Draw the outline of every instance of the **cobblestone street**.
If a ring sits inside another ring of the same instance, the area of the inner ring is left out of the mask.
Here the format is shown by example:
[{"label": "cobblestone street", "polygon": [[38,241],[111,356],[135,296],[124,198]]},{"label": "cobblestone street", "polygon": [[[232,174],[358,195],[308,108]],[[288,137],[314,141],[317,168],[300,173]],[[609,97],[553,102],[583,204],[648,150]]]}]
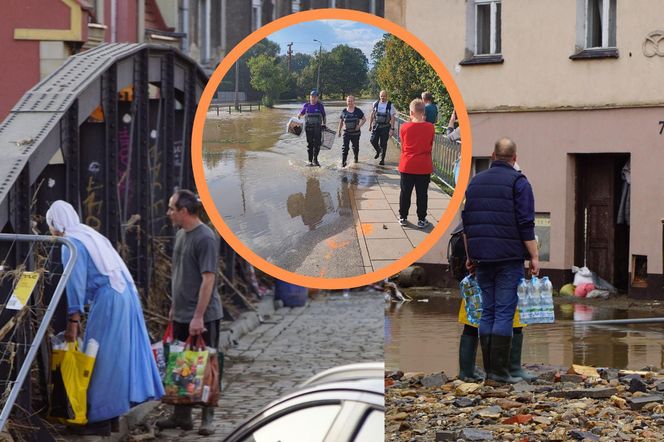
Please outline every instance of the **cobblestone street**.
[{"label": "cobblestone street", "polygon": [[298,385],[313,375],[326,369],[349,363],[384,360],[383,343],[383,293],[370,293],[352,292],[348,298],[338,295],[322,296],[302,308],[281,308],[257,328],[240,339],[239,344],[226,353],[223,389],[215,417],[216,434],[209,438],[198,436],[196,432],[200,421],[199,410],[194,410],[195,429],[188,432],[172,430],[162,432],[158,439],[172,441],[188,441],[219,440],[265,405],[291,391]]}]

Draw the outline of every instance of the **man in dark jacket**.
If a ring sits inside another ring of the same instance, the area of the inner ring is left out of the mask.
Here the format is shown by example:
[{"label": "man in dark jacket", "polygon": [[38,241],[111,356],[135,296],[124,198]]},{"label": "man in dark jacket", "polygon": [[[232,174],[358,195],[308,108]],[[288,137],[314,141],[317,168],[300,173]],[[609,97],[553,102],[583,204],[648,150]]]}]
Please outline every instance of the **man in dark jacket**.
[{"label": "man in dark jacket", "polygon": [[530,260],[530,270],[533,275],[539,274],[539,260],[534,231],[534,199],[532,189],[524,174],[514,169],[516,158],[516,145],[510,138],[501,138],[496,143],[492,157],[493,163],[489,169],[476,175],[471,181],[466,192],[466,203],[462,215],[468,260],[467,267],[475,270],[482,293],[483,307],[479,330],[484,366],[488,378],[499,382],[516,383],[522,379],[509,374],[509,359],[512,337],[512,324],[517,304],[517,285],[524,276],[524,260]]}]

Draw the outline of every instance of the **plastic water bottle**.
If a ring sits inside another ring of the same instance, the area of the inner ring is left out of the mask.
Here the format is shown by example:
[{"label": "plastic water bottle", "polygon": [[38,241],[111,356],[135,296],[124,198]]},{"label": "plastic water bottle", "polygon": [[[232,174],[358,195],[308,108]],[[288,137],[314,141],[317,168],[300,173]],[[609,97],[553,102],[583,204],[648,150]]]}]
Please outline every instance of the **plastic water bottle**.
[{"label": "plastic water bottle", "polygon": [[533,314],[534,322],[538,323],[541,321],[542,309],[541,286],[539,279],[535,276],[533,276],[530,281],[531,290],[530,303],[531,309]]},{"label": "plastic water bottle", "polygon": [[465,302],[465,307],[467,319],[471,324],[476,326],[479,325],[479,321],[481,316],[482,307],[481,294],[481,290],[475,278],[470,275],[460,282],[460,286],[461,292]]},{"label": "plastic water bottle", "polygon": [[99,347],[99,343],[94,339],[90,339],[87,344],[85,351],[85,354],[95,359],[98,352]]},{"label": "plastic water bottle", "polygon": [[547,323],[553,323],[555,320],[553,302],[553,289],[552,284],[548,277],[543,277],[541,282],[542,290],[542,302],[545,314],[544,318]]},{"label": "plastic water bottle", "polygon": [[521,322],[525,323],[529,323],[530,319],[529,300],[529,285],[525,278],[521,278],[519,284],[517,288],[518,304],[519,313]]},{"label": "plastic water bottle", "polygon": [[479,324],[481,316],[482,309],[482,305],[481,290],[477,281],[476,278],[472,278],[471,293],[469,299],[473,314],[473,318],[475,323]]}]

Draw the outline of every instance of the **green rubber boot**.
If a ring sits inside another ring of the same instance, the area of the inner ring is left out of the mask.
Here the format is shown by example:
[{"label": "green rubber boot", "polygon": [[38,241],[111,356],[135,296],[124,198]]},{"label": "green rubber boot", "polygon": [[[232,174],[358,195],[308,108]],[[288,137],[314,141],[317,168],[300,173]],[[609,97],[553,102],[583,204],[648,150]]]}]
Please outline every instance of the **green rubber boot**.
[{"label": "green rubber boot", "polygon": [[462,334],[460,339],[459,350],[459,366],[460,368],[458,378],[461,380],[469,382],[473,382],[481,380],[483,378],[475,371],[475,364],[477,349],[479,338],[476,336]]},{"label": "green rubber boot", "polygon": [[204,436],[209,436],[215,433],[215,430],[213,425],[214,417],[214,407],[203,407],[201,413],[202,419],[201,424],[198,431],[198,434]]},{"label": "green rubber boot", "polygon": [[510,362],[509,371],[511,376],[515,377],[519,377],[528,382],[534,381],[538,377],[532,373],[522,368],[521,359],[523,340],[523,334],[513,334],[510,352]]},{"label": "green rubber boot", "polygon": [[169,417],[159,420],[154,424],[160,429],[171,429],[180,428],[183,430],[188,431],[193,429],[192,412],[192,407],[187,405],[174,405],[173,412]]},{"label": "green rubber boot", "polygon": [[510,354],[512,337],[510,336],[491,335],[490,353],[491,369],[486,377],[494,382],[514,384],[522,381],[522,378],[511,376],[509,371],[510,361]]}]

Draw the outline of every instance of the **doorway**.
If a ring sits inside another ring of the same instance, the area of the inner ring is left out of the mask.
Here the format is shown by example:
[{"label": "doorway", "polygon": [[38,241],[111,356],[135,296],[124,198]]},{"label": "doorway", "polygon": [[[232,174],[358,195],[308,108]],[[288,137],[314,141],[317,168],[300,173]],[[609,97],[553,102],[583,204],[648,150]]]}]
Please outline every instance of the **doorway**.
[{"label": "doorway", "polygon": [[629,199],[624,196],[625,186],[623,178],[623,169],[630,159],[630,154],[581,154],[576,156],[576,186],[575,265],[586,266],[620,290],[627,291],[629,276],[629,216],[623,213],[629,213]]}]

